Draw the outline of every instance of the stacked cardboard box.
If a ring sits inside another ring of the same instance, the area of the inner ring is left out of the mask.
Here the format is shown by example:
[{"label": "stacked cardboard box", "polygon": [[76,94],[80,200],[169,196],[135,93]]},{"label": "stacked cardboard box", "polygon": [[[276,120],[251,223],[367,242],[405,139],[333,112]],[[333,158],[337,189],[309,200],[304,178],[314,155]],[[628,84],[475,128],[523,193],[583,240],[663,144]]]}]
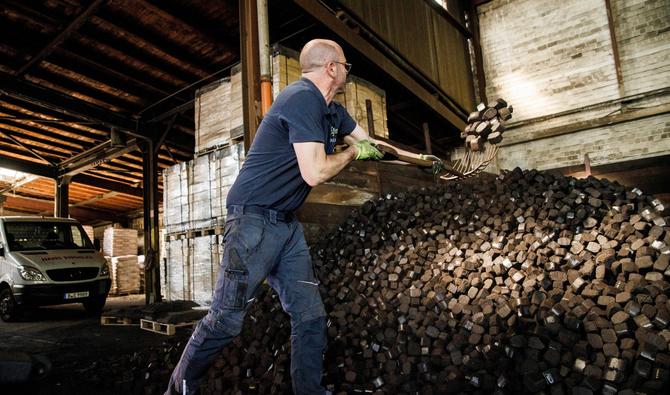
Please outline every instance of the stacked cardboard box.
[{"label": "stacked cardboard box", "polygon": [[112,293],[119,294],[140,293],[141,275],[137,255],[128,255],[126,256],[111,257],[111,263],[110,272],[112,280]]},{"label": "stacked cardboard box", "polygon": [[165,226],[168,234],[217,226],[221,224],[225,216],[225,204],[228,193],[242,165],[244,158],[244,148],[242,143],[208,152],[188,162],[175,165],[168,169],[164,174],[164,183],[167,187],[164,192],[164,202]]},{"label": "stacked cardboard box", "polygon": [[197,132],[196,135],[195,148],[196,152],[200,152],[212,147],[223,145],[228,143],[230,139],[231,122],[230,117],[231,93],[231,82],[230,78],[224,78],[199,90],[196,94],[195,105],[195,123]]},{"label": "stacked cardboard box", "polygon": [[279,93],[287,86],[291,83],[300,79],[302,74],[298,58],[299,58],[299,54],[296,52],[286,48],[277,46],[273,48],[272,65],[273,96],[276,98]]},{"label": "stacked cardboard box", "polygon": [[138,260],[138,245],[137,230],[110,227],[104,230],[103,239],[103,253],[107,259],[112,281],[110,294],[119,294],[136,293],[140,292],[142,280],[141,275],[141,270]]},{"label": "stacked cardboard box", "polygon": [[207,235],[189,238],[181,237],[166,241],[166,264],[161,266],[161,277],[166,279],[162,293],[167,300],[192,300],[202,305],[210,305],[220,266],[223,250],[221,235]]},{"label": "stacked cardboard box", "polygon": [[164,223],[168,233],[184,230],[183,227],[189,222],[190,212],[190,207],[188,197],[188,163],[179,163],[165,170],[163,174],[164,184],[164,191],[163,195],[164,201]]},{"label": "stacked cardboard box", "polygon": [[137,255],[137,230],[131,229],[115,228],[111,227],[105,229],[103,239],[103,255],[113,257],[131,255]]}]

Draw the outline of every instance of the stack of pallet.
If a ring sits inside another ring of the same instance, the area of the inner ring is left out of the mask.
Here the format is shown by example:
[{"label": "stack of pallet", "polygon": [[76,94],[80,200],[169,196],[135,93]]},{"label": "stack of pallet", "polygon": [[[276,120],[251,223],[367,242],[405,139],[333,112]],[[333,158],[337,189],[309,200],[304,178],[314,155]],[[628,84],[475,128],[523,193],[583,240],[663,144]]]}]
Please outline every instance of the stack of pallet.
[{"label": "stack of pallet", "polygon": [[162,294],[168,300],[192,300],[202,305],[211,305],[212,294],[215,286],[223,251],[222,240],[223,235],[205,235],[194,237],[178,237],[166,242],[165,264],[161,265],[161,278],[164,279]]},{"label": "stack of pallet", "polygon": [[184,233],[221,226],[225,214],[225,203],[228,192],[238,173],[244,159],[244,144],[238,143],[198,155],[190,162],[182,163],[172,166],[164,172],[164,185],[166,186],[164,194],[164,221],[167,234]]},{"label": "stack of pallet", "polygon": [[110,294],[123,294],[136,293],[140,292],[141,284],[141,270],[138,262],[137,247],[137,230],[110,227],[105,229],[103,239],[103,252],[107,259],[110,270],[112,282]]},{"label": "stack of pallet", "polygon": [[167,300],[193,300],[201,304],[210,304],[213,288],[220,263],[222,234],[225,221],[227,195],[242,165],[244,154],[243,144],[239,143],[198,154],[192,161],[174,166],[164,173],[164,185],[167,186],[164,193],[165,232],[161,266],[162,293]]}]

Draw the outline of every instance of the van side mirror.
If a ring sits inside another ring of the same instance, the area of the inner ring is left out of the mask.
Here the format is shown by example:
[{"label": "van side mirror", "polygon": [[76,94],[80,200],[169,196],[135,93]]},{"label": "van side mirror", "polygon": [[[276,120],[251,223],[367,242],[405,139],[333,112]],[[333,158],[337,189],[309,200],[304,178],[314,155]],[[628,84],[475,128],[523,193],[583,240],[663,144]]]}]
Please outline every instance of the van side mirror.
[{"label": "van side mirror", "polygon": [[0,256],[4,256],[4,254],[5,250],[3,242],[0,241]]}]

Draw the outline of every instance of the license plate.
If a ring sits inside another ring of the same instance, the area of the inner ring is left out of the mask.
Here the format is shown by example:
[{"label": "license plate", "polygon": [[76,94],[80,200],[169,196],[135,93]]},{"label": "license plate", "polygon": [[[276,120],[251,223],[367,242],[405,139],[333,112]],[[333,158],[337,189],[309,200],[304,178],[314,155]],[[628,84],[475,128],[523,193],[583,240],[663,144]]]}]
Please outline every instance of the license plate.
[{"label": "license plate", "polygon": [[78,292],[66,293],[65,295],[65,299],[71,299],[84,298],[89,296],[89,291],[84,291],[82,292]]}]

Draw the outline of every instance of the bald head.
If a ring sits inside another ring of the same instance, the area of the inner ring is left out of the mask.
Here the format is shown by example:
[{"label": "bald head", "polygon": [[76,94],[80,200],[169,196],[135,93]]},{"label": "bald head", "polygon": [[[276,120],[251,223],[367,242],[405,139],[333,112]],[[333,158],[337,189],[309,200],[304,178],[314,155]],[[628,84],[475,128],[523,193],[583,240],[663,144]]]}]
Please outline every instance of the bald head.
[{"label": "bald head", "polygon": [[322,66],[331,61],[338,61],[341,54],[343,54],[341,47],[335,42],[331,40],[321,39],[315,39],[308,42],[303,48],[300,54],[300,64],[302,73],[314,71],[317,67]]}]

